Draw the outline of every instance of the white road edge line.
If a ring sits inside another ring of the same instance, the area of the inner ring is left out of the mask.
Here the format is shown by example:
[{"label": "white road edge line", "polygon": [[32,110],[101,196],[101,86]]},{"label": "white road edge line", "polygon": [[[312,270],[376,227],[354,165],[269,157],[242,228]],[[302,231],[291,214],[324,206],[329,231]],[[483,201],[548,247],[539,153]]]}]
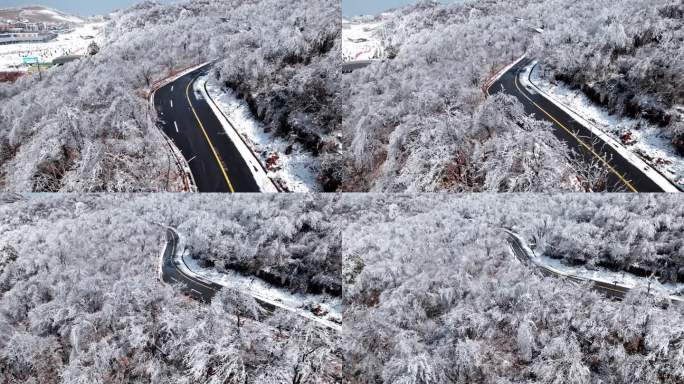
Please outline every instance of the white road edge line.
[{"label": "white road edge line", "polygon": [[266,173],[257,157],[249,148],[231,122],[227,120],[226,116],[222,113],[215,101],[207,91],[205,87],[207,79],[207,76],[200,76],[195,83],[194,91],[199,90],[199,94],[203,97],[205,101],[221,124],[225,133],[248,165],[248,167],[261,192],[266,193],[277,193],[278,191],[274,183]]},{"label": "white road edge line", "polygon": [[527,88],[534,88],[547,100],[563,111],[576,121],[602,140],[605,144],[610,146],[616,150],[626,161],[630,163],[636,168],[641,170],[644,175],[666,192],[671,193],[681,192],[673,183],[635,153],[628,149],[607,133],[593,124],[573,110],[551,95],[545,92],[541,88],[530,81],[531,70],[539,63],[535,60],[527,65],[521,73],[520,81]]},{"label": "white road edge line", "polygon": [[173,92],[174,90],[174,85],[172,85],[170,91]]},{"label": "white road edge line", "polygon": [[173,100],[170,100],[170,105],[172,109],[173,107]]},{"label": "white road edge line", "polygon": [[[516,239],[516,241],[520,247],[526,254],[529,260],[535,265],[553,273],[561,277],[591,282],[595,284],[604,284],[612,287],[630,290],[636,289],[639,287],[631,287],[615,282],[612,283],[604,280],[572,275],[551,266],[544,264],[536,255],[534,251],[530,248],[525,240],[518,234],[506,229],[503,230],[510,236]],[[683,302],[682,298],[674,295],[670,295],[668,291],[665,297],[674,302]],[[512,249],[511,247],[511,252],[516,252]]]},{"label": "white road edge line", "polygon": [[176,121],[174,121],[174,123],[175,129],[178,134],[179,131],[178,126]]},{"label": "white road edge line", "polygon": [[[253,291],[246,291],[238,289],[241,293],[251,296],[264,302],[292,313],[299,316],[310,320],[316,323],[339,332],[342,330],[342,326],[328,319],[317,317],[310,313],[286,306],[282,303],[267,298]],[[178,241],[176,247],[176,253],[172,256],[177,267],[180,271],[188,276],[193,278],[202,283],[208,285],[213,283],[223,287],[224,286],[229,286],[219,281],[212,281],[207,279],[190,268],[183,259],[183,255],[185,247],[185,240],[183,236],[174,229],[170,227],[166,227],[171,229],[178,237]]]},{"label": "white road edge line", "polygon": [[[194,176],[190,169],[189,163],[185,161],[185,160],[175,143],[159,126],[155,124],[157,131],[164,139],[168,140],[171,151],[185,174],[184,178],[188,177],[189,190],[192,192],[196,192],[197,188]],[[176,81],[180,78],[211,63],[209,62],[204,62],[204,63],[182,70],[174,75],[160,81],[154,86],[149,95],[148,103],[151,110],[156,111],[155,103],[157,92],[163,87]],[[163,116],[165,114],[160,111],[159,114]]]}]

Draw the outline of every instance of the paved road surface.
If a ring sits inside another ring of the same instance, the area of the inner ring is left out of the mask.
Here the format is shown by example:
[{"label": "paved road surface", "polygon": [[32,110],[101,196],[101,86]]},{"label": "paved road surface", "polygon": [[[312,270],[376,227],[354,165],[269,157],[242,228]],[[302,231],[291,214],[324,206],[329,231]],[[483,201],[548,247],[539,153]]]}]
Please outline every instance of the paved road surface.
[{"label": "paved road surface", "polygon": [[342,72],[345,73],[350,73],[357,69],[363,68],[371,64],[374,61],[368,60],[364,60],[360,61],[352,61],[343,63],[342,68]]},{"label": "paved road surface", "polygon": [[222,287],[217,284],[199,280],[184,273],[178,266],[174,258],[177,249],[178,239],[178,235],[171,229],[166,230],[167,241],[162,258],[162,277],[163,281],[169,284],[180,284],[183,292],[198,300],[206,302],[210,302],[213,297]]},{"label": "paved road surface", "polygon": [[[175,230],[166,226],[166,234],[167,240],[163,251],[161,263],[161,278],[165,283],[178,285],[181,291],[195,299],[208,303],[222,287],[221,285],[186,274],[180,266],[181,260],[175,260],[179,238]],[[258,304],[268,312],[273,312],[278,307],[291,312],[312,321],[316,324],[325,328],[339,332],[342,329],[340,323],[329,318],[318,318],[310,314],[304,314],[292,308],[266,301],[257,297],[252,296]]]},{"label": "paved road surface", "polygon": [[247,164],[225,132],[217,117],[199,93],[195,94],[193,87],[195,80],[207,71],[208,65],[181,77],[175,81],[157,90],[154,97],[154,101],[161,127],[179,149],[188,162],[199,192],[259,192],[259,188]]},{"label": "paved road surface", "polygon": [[[572,281],[583,283],[587,281],[587,280],[572,276],[559,275],[557,272],[542,265],[531,262],[530,258],[519,238],[507,232],[507,240],[516,258],[527,266],[536,268],[544,275],[554,277],[566,278]],[[623,299],[630,289],[621,286],[609,284],[602,282],[593,281],[593,289],[611,297],[619,299]]]},{"label": "paved road surface", "polygon": [[[531,63],[532,59],[526,58],[514,66],[488,88],[487,93],[492,94],[503,92],[516,96],[523,105],[527,114],[533,114],[536,118],[551,122],[554,127],[554,134],[588,161],[592,159],[600,161],[609,171],[608,190],[613,191],[638,192],[664,192],[661,188],[644,174],[642,170],[636,167],[623,158],[615,149],[596,138],[592,133],[555,105],[539,94],[534,93],[524,88],[519,79],[525,66]],[[593,138],[599,140],[599,144],[592,144]]]}]

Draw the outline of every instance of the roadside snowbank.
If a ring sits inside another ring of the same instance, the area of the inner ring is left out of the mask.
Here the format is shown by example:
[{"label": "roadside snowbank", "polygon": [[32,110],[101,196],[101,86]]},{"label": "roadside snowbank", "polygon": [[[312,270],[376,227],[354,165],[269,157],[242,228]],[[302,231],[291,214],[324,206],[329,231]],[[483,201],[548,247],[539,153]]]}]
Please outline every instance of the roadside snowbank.
[{"label": "roadside snowbank", "polygon": [[672,300],[679,301],[684,301],[684,283],[672,284],[670,283],[664,284],[654,279],[643,278],[627,272],[618,272],[599,267],[588,268],[583,266],[568,266],[557,260],[545,255],[538,255],[528,246],[526,241],[519,235],[513,232],[506,230],[505,232],[510,236],[515,237],[533,264],[540,266],[561,276],[571,277],[614,285],[630,289],[636,288],[645,290],[650,293],[668,297]]},{"label": "roadside snowbank", "polygon": [[684,292],[684,284],[664,284],[655,279],[650,279],[641,277],[625,272],[624,273],[613,271],[600,267],[596,267],[591,269],[584,267],[573,267],[565,265],[560,260],[549,257],[545,255],[535,257],[534,262],[561,272],[565,275],[574,276],[583,279],[621,286],[631,289],[639,288],[654,294],[658,294],[672,298],[672,299],[682,301]]},{"label": "roadside snowbank", "polygon": [[291,144],[284,140],[264,131],[263,126],[255,120],[246,104],[237,98],[233,92],[224,88],[210,76],[203,76],[196,83],[196,87],[208,96],[208,102],[219,118],[229,136],[242,140],[250,151],[250,157],[256,157],[262,169],[273,184],[280,186],[286,192],[319,192],[321,188],[316,177],[317,173],[314,160],[310,154],[297,143]]},{"label": "roadside snowbank", "polygon": [[684,158],[677,154],[676,150],[672,145],[670,139],[662,136],[662,129],[644,120],[639,120],[628,118],[622,118],[612,115],[605,109],[597,106],[585,95],[579,90],[574,90],[562,83],[553,84],[541,76],[539,68],[536,62],[527,67],[520,80],[524,83],[531,79],[532,85],[542,92],[546,98],[553,102],[564,110],[574,118],[594,132],[598,131],[597,136],[605,135],[610,138],[609,144],[625,155],[628,160],[642,169],[648,168],[645,173],[660,186],[668,192],[679,192],[672,184],[684,189]]},{"label": "roadside snowbank", "polygon": [[250,148],[237,130],[232,122],[228,120],[228,116],[224,114],[216,103],[209,95],[206,87],[207,77],[204,76],[199,78],[197,82],[194,83],[193,88],[195,94],[198,99],[205,99],[215,115],[220,122],[227,136],[233,143],[240,154],[247,164],[250,171],[259,188],[260,192],[267,193],[277,193],[278,189],[272,180],[268,177],[267,172],[257,156]]},{"label": "roadside snowbank", "polygon": [[[191,257],[185,248],[185,242],[182,235],[178,234],[179,240],[177,247],[177,252],[174,258],[176,265],[185,273],[206,282],[210,282],[242,292],[262,301],[286,310],[340,332],[342,319],[342,299],[326,295],[312,295],[294,294],[280,288],[271,285],[255,277],[242,275],[236,272],[223,273],[210,268],[204,268],[199,265],[197,260]],[[315,307],[319,315],[312,313]]]}]

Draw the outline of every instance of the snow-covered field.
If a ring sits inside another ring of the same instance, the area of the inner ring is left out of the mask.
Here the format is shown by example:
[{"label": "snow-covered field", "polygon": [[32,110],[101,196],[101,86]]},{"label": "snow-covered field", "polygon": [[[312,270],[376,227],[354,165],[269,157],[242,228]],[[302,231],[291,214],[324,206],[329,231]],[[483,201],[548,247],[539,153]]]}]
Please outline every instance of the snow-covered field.
[{"label": "snow-covered field", "polygon": [[662,135],[662,128],[641,119],[623,118],[612,115],[604,108],[597,106],[579,89],[575,90],[562,83],[552,83],[540,75],[539,65],[532,70],[531,79],[534,84],[555,99],[585,118],[593,125],[609,135],[658,171],[670,181],[679,187],[684,188],[684,158],[678,154],[672,144],[670,139]]},{"label": "snow-covered field", "polygon": [[344,61],[353,61],[378,59],[383,58],[384,52],[381,41],[383,32],[383,22],[376,22],[366,23],[343,20],[342,39],[342,51]]},{"label": "snow-covered field", "polygon": [[84,20],[78,17],[64,13],[58,10],[40,6],[27,6],[29,7],[13,8],[8,8],[0,9],[0,19],[27,20],[31,22],[62,23],[69,23],[80,24],[84,22]]},{"label": "snow-covered field", "polygon": [[81,23],[84,21],[78,17],[65,14],[55,10],[45,8],[47,9],[26,9],[22,11],[22,17],[34,17],[39,19],[44,18],[49,20],[58,22],[77,23]]},{"label": "snow-covered field", "polygon": [[266,168],[267,174],[273,181],[292,192],[308,192],[321,190],[316,178],[317,171],[313,167],[314,162],[310,154],[297,144],[293,144],[291,149],[288,142],[265,131],[262,125],[254,119],[247,105],[236,97],[234,93],[222,87],[217,81],[210,77],[202,78],[199,84],[205,80],[208,93],[245,141]]},{"label": "snow-covered field", "polygon": [[[101,46],[103,41],[103,31],[104,23],[90,23],[75,27],[72,32],[61,34],[54,40],[43,43],[26,43],[18,44],[0,45],[0,71],[24,71],[28,69],[27,67],[22,65],[24,57],[29,56],[38,57],[42,63],[49,63],[55,58],[66,55],[80,55],[85,54],[86,48],[94,41]],[[95,39],[86,39],[85,36],[91,36]]]}]

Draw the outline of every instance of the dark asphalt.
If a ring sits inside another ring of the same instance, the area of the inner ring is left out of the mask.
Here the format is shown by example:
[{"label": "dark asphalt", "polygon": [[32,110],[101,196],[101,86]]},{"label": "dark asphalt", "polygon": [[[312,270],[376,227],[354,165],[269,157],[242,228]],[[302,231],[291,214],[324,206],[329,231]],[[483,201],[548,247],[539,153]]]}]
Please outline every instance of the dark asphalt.
[{"label": "dark asphalt", "polygon": [[350,73],[357,69],[363,68],[370,65],[373,62],[370,60],[364,60],[362,61],[356,61],[346,62],[342,64],[342,73]]},{"label": "dark asphalt", "polygon": [[191,276],[185,274],[179,269],[174,260],[178,239],[178,235],[171,229],[166,229],[167,242],[162,262],[162,277],[163,281],[169,284],[180,284],[183,292],[196,299],[205,302],[210,302],[214,295],[222,288],[220,285],[209,282],[199,280]]},{"label": "dark asphalt", "polygon": [[[664,192],[661,188],[645,175],[643,171],[626,160],[612,147],[601,140],[559,108],[539,94],[532,94],[524,88],[518,78],[524,67],[530,63],[533,59],[526,58],[517,64],[490,86],[487,93],[494,94],[502,91],[514,96],[522,103],[527,113],[533,115],[538,119],[552,122],[554,129],[554,134],[583,157],[587,161],[598,159],[597,155],[603,158],[609,165],[603,165],[609,170],[608,191],[613,192]],[[576,135],[576,137],[565,130],[560,123]],[[580,140],[595,152],[595,155],[588,148],[581,144]],[[552,116],[556,121],[550,118],[546,113]],[[539,106],[535,106],[530,99]],[[594,140],[598,144],[591,144]],[[547,112],[542,111],[540,107]]]},{"label": "dark asphalt", "polygon": [[[221,285],[214,283],[210,281],[202,280],[186,274],[181,270],[174,259],[177,248],[178,240],[178,235],[173,229],[167,228],[166,233],[167,241],[162,262],[162,280],[166,283],[180,285],[182,292],[198,300],[208,303],[222,287]],[[263,308],[268,311],[274,311],[276,307],[269,303],[255,298],[256,302]]]},{"label": "dark asphalt", "polygon": [[[205,73],[209,67],[205,66],[188,74],[157,90],[154,99],[160,126],[177,147],[188,162],[199,192],[260,192],[259,188],[247,164],[225,132],[222,126],[206,101],[193,91],[193,84],[197,77]],[[205,137],[202,126],[207,133]],[[213,145],[216,155],[212,149]]]},{"label": "dark asphalt", "polygon": [[[537,268],[544,276],[566,278],[572,281],[583,283],[590,280],[587,280],[572,276],[563,276],[544,266],[532,263],[529,258],[518,238],[508,233],[507,234],[507,240],[516,258],[523,264],[533,268]],[[600,282],[592,281],[592,288],[597,291],[607,296],[619,299],[623,299],[630,289],[619,286]]]}]

